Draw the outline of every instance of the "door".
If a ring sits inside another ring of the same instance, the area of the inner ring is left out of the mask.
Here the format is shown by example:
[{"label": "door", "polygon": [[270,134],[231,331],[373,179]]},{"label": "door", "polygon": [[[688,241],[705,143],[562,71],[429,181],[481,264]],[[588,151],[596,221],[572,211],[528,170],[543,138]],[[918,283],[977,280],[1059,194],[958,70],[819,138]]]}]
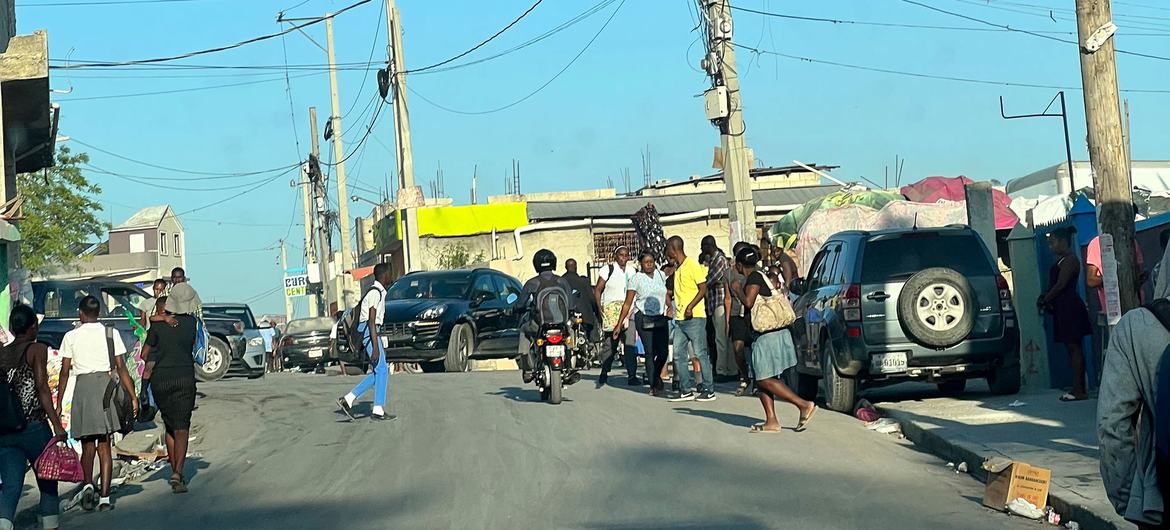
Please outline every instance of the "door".
[{"label": "door", "polygon": [[482,352],[492,352],[502,349],[502,324],[504,304],[500,299],[495,283],[491,274],[485,272],[479,274],[473,278],[470,291],[470,312],[476,326],[476,350]]},{"label": "door", "polygon": [[819,354],[821,332],[824,326],[824,317],[829,308],[826,295],[834,289],[832,274],[839,257],[840,244],[832,242],[826,244],[814,258],[805,281],[805,291],[793,306],[797,319],[791,329],[794,336],[794,343],[797,347],[799,365],[811,371],[815,369],[819,374],[820,366]]},{"label": "door", "polygon": [[501,331],[502,350],[512,351],[517,350],[519,337],[519,324],[521,313],[517,311],[509,311],[508,296],[513,294],[519,297],[523,287],[515,279],[499,274],[492,274],[497,289],[498,297],[504,304],[500,319]]}]

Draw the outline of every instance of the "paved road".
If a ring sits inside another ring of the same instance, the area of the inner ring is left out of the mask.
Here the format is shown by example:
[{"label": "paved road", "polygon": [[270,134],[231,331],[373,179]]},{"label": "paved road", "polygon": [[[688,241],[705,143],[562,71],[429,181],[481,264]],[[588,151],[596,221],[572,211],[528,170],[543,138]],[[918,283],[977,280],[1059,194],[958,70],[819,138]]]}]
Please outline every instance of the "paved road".
[{"label": "paved road", "polygon": [[[332,404],[357,378],[280,374],[257,381],[226,381],[200,386],[207,395],[196,412],[197,436],[189,463],[191,494],[171,495],[162,470],[139,484],[122,487],[114,513],[70,513],[65,526],[95,528],[230,528],[602,528],[610,529],[791,528],[1037,528],[981,507],[982,486],[972,478],[948,471],[942,462],[888,436],[867,431],[853,418],[821,411],[807,433],[747,434],[760,412],[757,400],[721,394],[715,403],[672,404],[619,386],[596,391],[588,381],[566,390],[567,402],[555,407],[538,402],[536,390],[521,385],[516,372],[392,376],[390,395],[397,422],[345,421]],[[783,409],[782,423],[795,424],[795,410]]]}]

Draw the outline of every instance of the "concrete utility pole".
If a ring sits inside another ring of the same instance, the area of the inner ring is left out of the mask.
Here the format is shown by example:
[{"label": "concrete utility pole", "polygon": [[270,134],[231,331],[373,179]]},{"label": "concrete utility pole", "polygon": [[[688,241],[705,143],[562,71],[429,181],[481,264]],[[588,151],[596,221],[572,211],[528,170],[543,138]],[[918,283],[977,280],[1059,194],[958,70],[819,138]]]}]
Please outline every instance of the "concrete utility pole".
[{"label": "concrete utility pole", "polygon": [[736,68],[735,50],[732,41],[733,26],[731,9],[728,0],[698,0],[700,11],[706,19],[709,52],[703,60],[704,68],[712,78],[714,86],[705,96],[708,117],[720,128],[723,174],[727,195],[729,216],[731,223],[731,244],[741,241],[756,243],[756,218],[749,171],[750,155],[744,137],[746,131],[743,118],[742,102]]},{"label": "concrete utility pole", "polygon": [[[285,242],[282,238],[280,241],[282,275],[282,282],[284,276],[287,275],[288,265]],[[291,298],[287,294],[287,289],[284,294],[286,322],[291,322],[293,319],[293,306]]]},{"label": "concrete utility pole", "polygon": [[[312,189],[313,183],[311,175],[306,166],[302,166],[302,178],[298,185],[302,188],[303,196],[304,226],[305,231],[304,246],[306,261],[306,269],[310,270],[317,267],[317,258],[313,238]],[[318,309],[319,297],[313,293],[308,293],[308,317],[317,317],[319,313]]]},{"label": "concrete utility pole", "polygon": [[1134,213],[1132,207],[1132,187],[1123,137],[1115,54],[1114,34],[1117,28],[1112,22],[1110,0],[1076,0],[1076,9],[1089,153],[1096,192],[1101,239],[1104,289],[1106,296],[1106,312],[1112,326],[1123,313],[1139,306],[1136,277]]},{"label": "concrete utility pole", "polygon": [[350,304],[350,295],[352,291],[352,276],[344,273],[353,269],[353,257],[351,237],[351,220],[349,216],[348,203],[345,199],[350,196],[347,191],[339,98],[335,62],[333,27],[333,15],[327,12],[325,21],[326,27],[332,113],[331,121],[334,156],[336,163],[336,183],[337,187],[339,224],[341,236],[341,268],[337,275],[338,302],[347,308]]},{"label": "concrete utility pole", "polygon": [[325,217],[326,191],[321,173],[319,169],[319,159],[320,155],[316,111],[316,107],[309,107],[309,113],[311,140],[311,156],[310,169],[315,203],[317,238],[316,248],[322,268],[320,272],[322,289],[322,313],[328,315],[331,302],[337,302],[336,298],[331,295],[331,281],[328,264],[332,261],[328,235],[328,225]]},{"label": "concrete utility pole", "polygon": [[[391,82],[391,93],[393,100],[395,125],[396,129],[395,140],[398,151],[398,171],[401,181],[399,194],[415,194],[415,187],[408,111],[406,97],[407,89],[400,19],[400,15],[393,0],[386,0],[387,27],[389,36],[388,55],[388,66]],[[407,272],[421,269],[421,258],[417,219],[417,209],[411,205],[404,209],[405,218],[403,239],[404,265]]]}]

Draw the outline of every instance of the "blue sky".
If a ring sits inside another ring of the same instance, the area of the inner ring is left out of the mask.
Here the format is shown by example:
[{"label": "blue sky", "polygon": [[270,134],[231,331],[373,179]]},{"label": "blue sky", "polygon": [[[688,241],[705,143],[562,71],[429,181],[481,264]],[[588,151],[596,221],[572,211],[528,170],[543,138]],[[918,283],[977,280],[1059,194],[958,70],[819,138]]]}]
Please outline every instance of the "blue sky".
[{"label": "blue sky", "polygon": [[[621,0],[579,23],[523,50],[467,68],[410,76],[410,110],[417,182],[425,187],[441,161],[449,197],[466,204],[473,168],[478,167],[480,196],[502,193],[512,158],[521,160],[524,192],[605,187],[609,177],[621,188],[620,170],[629,167],[635,188],[641,180],[641,149],[650,147],[654,179],[708,174],[717,133],[704,119],[700,95],[708,81],[696,68],[701,55],[690,2],[683,0],[626,0],[608,26],[569,69],[526,101],[502,111],[480,115],[451,114],[419,98],[464,111],[489,110],[515,102],[551,79],[587,45]],[[873,72],[739,51],[739,63],[749,144],[765,165],[788,165],[793,159],[842,166],[836,173],[852,181],[864,176],[881,183],[896,154],[906,159],[903,184],[931,175],[959,175],[1004,181],[1059,162],[1064,158],[1059,118],[1002,121],[998,97],[1004,96],[1010,113],[1040,112],[1056,90],[942,81]],[[219,173],[247,172],[291,165],[305,157],[309,146],[307,107],[316,105],[322,128],[330,113],[328,78],[318,69],[291,71],[292,112],[283,70],[135,70],[53,70],[52,88],[72,92],[52,96],[62,107],[61,134],[120,155],[167,167]],[[276,241],[287,236],[291,263],[302,264],[301,198],[286,176],[265,175],[205,181],[151,181],[185,190],[166,190],[91,171],[88,177],[103,187],[104,216],[117,225],[139,207],[167,202],[182,212],[225,201],[186,215],[189,273],[207,301],[252,300],[257,312],[283,312],[280,284]],[[746,46],[826,61],[934,75],[1074,87],[1081,85],[1076,45],[1005,31],[963,31],[798,21],[736,11],[735,41]],[[17,0],[19,32],[48,29],[51,58],[76,62],[145,59],[219,46],[280,30],[275,15],[299,0],[200,0],[92,7],[36,6],[61,0]],[[459,1],[400,0],[408,69],[447,59],[500,29],[531,5],[530,0]],[[389,112],[382,113],[369,140],[353,151],[370,120],[375,81],[352,69],[339,75],[350,183],[370,191],[349,191],[375,199],[393,169],[393,128]],[[789,15],[859,21],[994,29],[899,0],[827,0],[816,2],[741,0],[732,5]],[[1013,27],[1040,31],[1075,32],[1071,0],[920,0],[927,5]],[[1116,2],[1119,48],[1170,57],[1170,9],[1150,0]],[[299,33],[181,62],[193,65],[285,65],[318,65],[325,63],[325,54]],[[335,19],[338,63],[381,63],[385,56],[385,24],[375,0]],[[1170,94],[1130,93],[1134,159],[1166,159]],[[494,54],[537,36],[597,4],[593,1],[547,0],[509,32],[454,65]],[[1159,89],[1168,61],[1120,55],[1121,89]],[[140,165],[70,142],[103,170],[141,177],[199,178]],[[1079,90],[1068,92],[1074,158],[1085,158],[1083,104]],[[286,12],[293,17],[317,16],[347,6],[351,0],[311,0]],[[324,24],[305,30],[323,44]],[[351,204],[351,215],[368,214],[368,205]],[[131,97],[114,96],[189,89],[197,90]],[[246,185],[240,190],[192,191]]]}]

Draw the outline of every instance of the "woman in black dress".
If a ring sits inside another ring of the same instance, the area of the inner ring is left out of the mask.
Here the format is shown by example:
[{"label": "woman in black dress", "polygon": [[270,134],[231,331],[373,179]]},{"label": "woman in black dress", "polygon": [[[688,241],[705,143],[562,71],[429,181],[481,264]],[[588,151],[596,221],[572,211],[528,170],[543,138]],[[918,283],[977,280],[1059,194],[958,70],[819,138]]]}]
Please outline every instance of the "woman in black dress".
[{"label": "woman in black dress", "polygon": [[1079,261],[1073,252],[1071,241],[1072,229],[1060,229],[1048,234],[1049,249],[1058,260],[1050,269],[1048,290],[1039,297],[1038,307],[1051,313],[1053,320],[1053,338],[1067,348],[1073,378],[1072,391],[1061,396],[1061,401],[1077,401],[1087,399],[1085,364],[1082,340],[1093,333],[1086,305],[1077,292],[1077,285],[1081,267]]},{"label": "woman in black dress", "polygon": [[177,324],[173,326],[152,326],[148,333],[147,342],[151,349],[143,377],[143,387],[149,386],[165,425],[165,441],[172,472],[170,483],[173,493],[186,493],[188,489],[183,473],[188,445],[192,411],[194,407],[196,387],[193,352],[197,332],[194,302],[198,297],[188,284],[180,283],[173,287],[170,296],[158,298],[158,311],[172,315]]}]

